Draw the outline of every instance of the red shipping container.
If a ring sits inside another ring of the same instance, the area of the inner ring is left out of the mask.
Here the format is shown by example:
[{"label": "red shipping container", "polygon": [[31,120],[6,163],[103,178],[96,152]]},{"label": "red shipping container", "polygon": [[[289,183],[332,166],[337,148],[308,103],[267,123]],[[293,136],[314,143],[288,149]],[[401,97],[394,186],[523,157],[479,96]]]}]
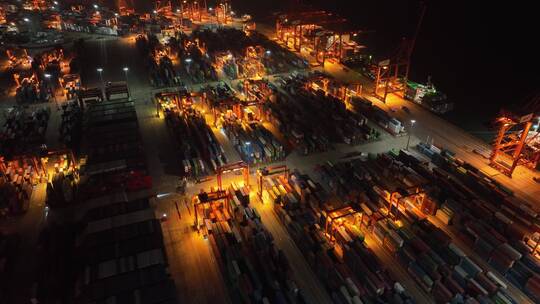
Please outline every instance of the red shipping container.
[{"label": "red shipping container", "polygon": [[446,303],[450,302],[453,296],[453,295],[445,286],[438,282],[436,282],[433,288],[432,293],[436,303]]},{"label": "red shipping container", "polygon": [[507,236],[511,239],[514,239],[523,240],[524,236],[528,234],[527,228],[522,225],[517,223],[513,223],[513,224],[507,226],[506,231]]},{"label": "red shipping container", "polygon": [[446,276],[444,280],[445,286],[454,294],[462,294],[464,293],[464,289],[453,279],[449,276]]},{"label": "red shipping container", "polygon": [[486,277],[484,273],[478,273],[475,279],[490,295],[495,293],[497,290],[498,289],[496,285],[490,280]]},{"label": "red shipping container", "polygon": [[430,250],[429,246],[427,246],[427,244],[420,239],[418,238],[413,238],[410,243],[413,248],[415,252],[415,253],[419,254],[427,252]]}]

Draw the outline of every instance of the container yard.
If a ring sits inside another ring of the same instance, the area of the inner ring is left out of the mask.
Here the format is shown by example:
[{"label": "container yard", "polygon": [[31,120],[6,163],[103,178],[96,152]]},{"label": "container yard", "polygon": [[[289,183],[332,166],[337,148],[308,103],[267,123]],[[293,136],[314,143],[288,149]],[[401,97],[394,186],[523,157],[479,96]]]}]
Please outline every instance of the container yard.
[{"label": "container yard", "polygon": [[265,105],[266,116],[270,122],[286,136],[289,141],[301,154],[306,155],[316,152],[326,151],[332,148],[332,144],[337,143],[356,145],[377,139],[378,131],[369,126],[365,116],[348,110],[343,102],[336,98],[321,91],[313,91],[306,88],[306,79],[300,74],[296,76],[290,76],[284,80],[281,92],[277,96],[276,100]]},{"label": "container yard", "polygon": [[[540,303],[540,235],[538,98],[532,98],[520,109],[503,109],[492,124],[495,142],[489,145],[438,116],[454,109],[449,88],[441,83],[448,97],[432,84],[430,76],[426,84],[411,81],[411,60],[417,37],[427,33],[421,29],[427,4],[402,12],[416,29],[402,28],[404,37],[396,50],[384,50],[388,45],[377,43],[381,29],[360,28],[327,8],[293,3],[263,14],[232,8],[231,1],[119,1],[78,4],[48,0],[0,3],[0,170],[0,303],[138,303],[153,304],[308,303],[312,304],[405,303]],[[384,23],[389,25],[394,7],[386,7]],[[256,9],[277,4],[260,2]]]},{"label": "container yard", "polygon": [[265,303],[303,303],[302,294],[291,276],[289,263],[282,251],[275,247],[272,236],[266,229],[257,210],[250,203],[250,189],[243,183],[233,183],[225,190],[219,190],[212,192],[203,192],[194,197],[194,209],[203,215],[200,219],[196,216],[196,226],[203,227],[204,237],[208,239],[227,285],[231,299],[235,303],[255,301]]},{"label": "container yard", "polygon": [[[437,281],[450,275],[466,291],[463,297],[472,296],[478,300],[489,297],[493,300],[509,299],[515,302],[523,301],[523,294],[536,301],[533,275],[536,265],[524,261],[532,261],[534,241],[527,245],[525,241],[531,240],[535,230],[518,222],[514,224],[509,218],[527,217],[524,211],[516,217],[502,211],[508,209],[505,204],[519,204],[511,210],[528,210],[534,215],[531,207],[519,202],[501,187],[484,176],[470,174],[469,185],[463,184],[467,179],[454,177],[441,167],[441,159],[453,159],[451,152],[419,144],[419,149],[423,154],[437,155],[430,164],[403,150],[397,155],[380,157],[377,162],[394,164],[383,170],[360,161],[342,164],[327,164],[320,168],[322,180],[326,180],[330,189],[341,197],[359,196],[361,202],[367,199],[366,207],[360,209],[376,214],[372,233],[390,252],[395,253],[399,261],[415,279],[421,278],[421,286],[439,301],[447,302],[458,293],[454,290],[445,291]],[[448,269],[425,265],[427,259],[423,254],[434,252],[445,262]],[[504,287],[512,284],[524,293],[513,299]],[[484,195],[484,204],[492,207],[498,194],[500,202],[498,207],[480,214],[481,210],[490,210],[477,201]],[[368,183],[359,188],[352,186],[351,178],[361,180],[369,175]],[[464,211],[465,205],[471,210],[470,216]],[[465,163],[460,162],[474,172],[475,168]],[[457,198],[452,195],[461,196],[467,193],[472,196]],[[516,270],[511,270],[515,262],[519,262]],[[396,183],[399,176],[403,176],[401,183]],[[379,207],[370,204],[379,201]],[[460,215],[455,219],[451,218],[455,213]],[[414,253],[408,252],[408,243]],[[454,285],[445,281],[446,287]],[[371,189],[365,188],[375,182]],[[392,173],[393,165],[398,170]],[[457,239],[460,245],[451,242]],[[507,238],[515,241],[509,244]],[[430,173],[440,177],[435,179]],[[390,243],[385,242],[390,235]],[[499,217],[507,221],[502,223]],[[365,169],[363,174],[360,168]]]},{"label": "container yard", "polygon": [[205,107],[212,115],[213,125],[222,130],[243,160],[251,165],[279,161],[285,158],[287,151],[286,147],[277,139],[275,134],[265,126],[266,118],[263,107],[273,98],[273,91],[266,80],[255,80],[247,79],[238,83],[238,91],[232,88],[227,83],[222,82],[213,87],[206,87],[203,92],[207,100]]},{"label": "container yard", "polygon": [[223,149],[219,143],[212,130],[205,120],[204,114],[193,106],[194,101],[193,96],[186,91],[172,93],[159,93],[155,96],[156,102],[164,113],[166,123],[176,144],[179,153],[179,161],[181,165],[183,174],[187,177],[196,179],[207,175],[213,172],[217,172],[217,168],[227,163]]},{"label": "container yard", "polygon": [[350,207],[340,208],[329,213],[320,208],[328,209],[329,205],[323,206],[328,194],[308,177],[295,172],[290,176],[281,176],[277,178],[265,177],[263,181],[263,197],[269,202],[274,202],[274,210],[319,278],[324,284],[335,303],[368,303],[374,300],[412,302],[411,298],[400,283],[394,280],[375,255],[364,242],[364,232],[353,225],[344,225],[329,233],[325,233],[325,227],[331,226],[347,218],[362,225],[364,218]]},{"label": "container yard", "polygon": [[2,128],[1,134],[0,150],[3,156],[9,157],[24,154],[28,152],[36,150],[40,145],[44,143],[44,138],[48,125],[50,114],[50,109],[46,107],[38,107],[34,109],[27,109],[23,107],[13,107],[5,111],[6,116]]},{"label": "container yard", "polygon": [[264,36],[256,32],[251,32],[247,35],[244,31],[226,28],[215,31],[206,30],[193,32],[192,38],[197,41],[202,52],[213,58],[213,66],[218,73],[222,73],[227,77],[231,79],[244,78],[257,78],[268,75],[286,72],[294,68],[301,69],[306,67],[305,62],[292,53],[282,48],[277,44]]}]

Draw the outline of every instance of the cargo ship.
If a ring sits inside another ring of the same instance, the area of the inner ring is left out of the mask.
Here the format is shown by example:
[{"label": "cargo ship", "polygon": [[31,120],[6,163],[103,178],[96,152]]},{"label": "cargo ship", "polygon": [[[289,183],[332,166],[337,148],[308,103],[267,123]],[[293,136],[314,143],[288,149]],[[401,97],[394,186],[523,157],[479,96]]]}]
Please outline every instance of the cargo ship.
[{"label": "cargo ship", "polygon": [[426,108],[435,113],[440,114],[444,114],[452,110],[453,110],[454,104],[447,100],[446,94],[436,90],[435,86],[434,86],[429,79],[427,84],[422,84],[408,81],[405,93],[405,99],[412,101]]}]

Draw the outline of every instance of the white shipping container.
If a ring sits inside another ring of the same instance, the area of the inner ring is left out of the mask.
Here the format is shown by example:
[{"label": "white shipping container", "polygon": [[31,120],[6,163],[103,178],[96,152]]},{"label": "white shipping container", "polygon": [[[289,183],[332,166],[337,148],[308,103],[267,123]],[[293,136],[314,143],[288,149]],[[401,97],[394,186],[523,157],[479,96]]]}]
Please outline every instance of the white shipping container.
[{"label": "white shipping container", "polygon": [[451,242],[448,247],[452,251],[457,255],[462,258],[466,256],[463,252],[458,246]]},{"label": "white shipping container", "polygon": [[352,296],[357,296],[360,294],[358,289],[356,285],[354,283],[350,277],[349,277],[345,279],[345,283],[347,284],[347,287],[349,291]]},{"label": "white shipping container", "polygon": [[346,287],[342,285],[340,288],[340,291],[342,295],[347,302],[347,303],[352,304],[352,299]]},{"label": "white shipping container", "polygon": [[358,295],[357,295],[353,297],[352,300],[353,304],[363,304],[363,303]]}]

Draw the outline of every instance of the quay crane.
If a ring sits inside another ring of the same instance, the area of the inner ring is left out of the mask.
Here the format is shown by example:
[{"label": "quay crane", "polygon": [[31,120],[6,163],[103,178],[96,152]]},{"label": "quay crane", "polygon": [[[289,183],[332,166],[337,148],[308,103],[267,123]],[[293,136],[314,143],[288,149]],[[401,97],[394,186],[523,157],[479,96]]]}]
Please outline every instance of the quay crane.
[{"label": "quay crane", "polygon": [[[540,161],[540,142],[539,129],[538,125],[540,120],[540,91],[529,100],[525,106],[521,107],[519,111],[512,112],[503,110],[501,116],[497,120],[499,127],[498,134],[493,144],[492,151],[490,158],[490,165],[511,178],[516,167],[520,165],[533,169],[538,168]],[[534,122],[536,123],[533,129]]]},{"label": "quay crane", "polygon": [[386,103],[387,94],[399,92],[402,93],[405,91],[409,74],[411,59],[414,49],[427,8],[427,3],[422,3],[420,16],[414,34],[411,38],[404,38],[393,57],[379,62],[376,68],[377,70],[374,91],[375,97]]}]

